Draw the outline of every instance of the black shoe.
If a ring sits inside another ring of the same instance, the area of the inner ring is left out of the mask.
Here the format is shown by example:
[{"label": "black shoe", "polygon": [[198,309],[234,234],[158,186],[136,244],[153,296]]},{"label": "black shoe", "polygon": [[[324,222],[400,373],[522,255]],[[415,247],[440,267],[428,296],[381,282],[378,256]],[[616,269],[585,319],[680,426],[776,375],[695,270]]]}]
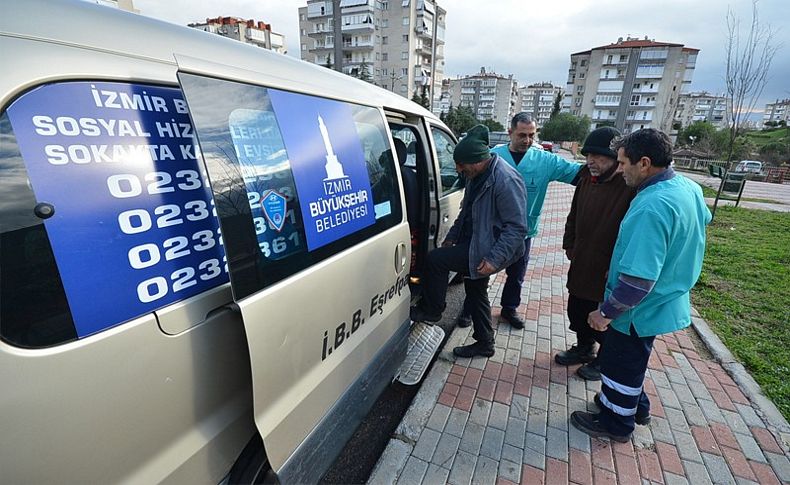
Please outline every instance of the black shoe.
[{"label": "black shoe", "polygon": [[596,414],[580,411],[574,411],[571,415],[571,423],[579,430],[595,438],[607,437],[611,440],[623,443],[630,441],[630,435],[615,435],[606,430],[600,421],[600,414]]},{"label": "black shoe", "polygon": [[500,315],[502,319],[508,322],[513,328],[518,329],[522,329],[526,326],[524,320],[519,317],[514,309],[506,308],[502,308]]},{"label": "black shoe", "polygon": [[462,328],[466,328],[472,325],[472,319],[471,315],[468,315],[463,313],[457,318],[456,323],[457,326]]},{"label": "black shoe", "polygon": [[433,315],[426,312],[419,306],[412,306],[410,309],[410,320],[417,322],[429,322],[434,323],[440,321],[442,316],[441,313]]},{"label": "black shoe", "polygon": [[555,355],[555,362],[558,364],[567,366],[592,362],[596,356],[593,345],[585,346],[573,345],[570,349],[560,352]]},{"label": "black shoe", "polygon": [[[638,411],[635,417],[635,421],[637,425],[645,426],[649,425],[651,421],[651,417],[649,412],[645,414]],[[594,403],[601,409],[603,408],[603,404],[601,403],[600,396],[600,391],[594,395]]]},{"label": "black shoe", "polygon": [[495,352],[493,342],[486,343],[482,342],[476,342],[470,345],[455,347],[452,352],[457,356],[470,358],[477,356],[492,357]]},{"label": "black shoe", "polygon": [[594,361],[584,365],[580,367],[576,370],[576,374],[580,377],[585,380],[593,381],[597,381],[601,380],[601,376],[600,365]]}]

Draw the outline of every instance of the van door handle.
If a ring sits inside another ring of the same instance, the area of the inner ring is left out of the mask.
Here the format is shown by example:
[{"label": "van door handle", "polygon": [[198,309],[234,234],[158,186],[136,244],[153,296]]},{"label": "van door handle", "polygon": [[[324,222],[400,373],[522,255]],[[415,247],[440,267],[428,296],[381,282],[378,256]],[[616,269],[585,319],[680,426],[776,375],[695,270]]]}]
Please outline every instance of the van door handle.
[{"label": "van door handle", "polygon": [[396,275],[401,273],[406,264],[407,260],[406,255],[406,246],[404,242],[399,242],[395,249],[395,267]]},{"label": "van door handle", "polygon": [[449,215],[445,214],[442,219],[443,223],[447,223],[449,220]]}]

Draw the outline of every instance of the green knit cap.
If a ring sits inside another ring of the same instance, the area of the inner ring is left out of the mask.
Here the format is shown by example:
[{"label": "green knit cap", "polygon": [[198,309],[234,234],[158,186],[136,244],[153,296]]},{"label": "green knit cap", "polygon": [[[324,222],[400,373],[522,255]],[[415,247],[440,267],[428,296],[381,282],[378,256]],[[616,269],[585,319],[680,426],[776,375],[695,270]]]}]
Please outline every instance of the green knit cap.
[{"label": "green knit cap", "polygon": [[484,125],[480,124],[475,126],[469,130],[464,138],[460,140],[455,149],[453,155],[455,162],[459,164],[472,164],[487,160],[491,157],[489,149],[489,129]]}]

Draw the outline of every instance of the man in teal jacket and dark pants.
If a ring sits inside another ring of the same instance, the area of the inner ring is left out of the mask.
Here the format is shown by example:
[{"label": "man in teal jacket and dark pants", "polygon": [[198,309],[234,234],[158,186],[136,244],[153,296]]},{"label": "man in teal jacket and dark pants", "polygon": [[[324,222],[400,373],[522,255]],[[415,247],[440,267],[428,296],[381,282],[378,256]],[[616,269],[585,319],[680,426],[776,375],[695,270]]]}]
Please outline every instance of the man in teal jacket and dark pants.
[{"label": "man in teal jacket and dark pants", "polygon": [[[532,239],[538,235],[539,221],[549,183],[553,181],[573,183],[582,165],[567,160],[553,153],[536,148],[531,148],[537,131],[537,123],[528,113],[522,112],[512,118],[508,132],[511,140],[509,144],[494,147],[491,151],[501,157],[520,174],[525,184],[527,195],[527,225],[528,231],[525,241],[525,251],[522,257],[506,268],[506,278],[501,297],[501,317],[516,329],[524,329],[524,322],[517,310],[521,302],[521,290],[526,272]],[[467,302],[458,321],[459,326],[468,326],[470,321]]]},{"label": "man in teal jacket and dark pants", "polygon": [[667,135],[657,130],[648,128],[634,132],[614,142],[613,149],[617,151],[619,165],[628,186],[638,189],[621,224],[608,272],[604,301],[598,309],[589,314],[588,322],[593,329],[600,331],[606,330],[605,343],[598,357],[601,368],[602,391],[594,398],[602,411],[596,414],[579,411],[572,412],[571,422],[578,429],[594,437],[606,437],[619,442],[628,442],[634,429],[636,416],[648,417],[650,403],[643,389],[644,378],[655,336],[686,328],[690,323],[690,291],[700,275],[705,248],[706,228],[711,218],[699,185],[676,173],[671,167],[672,143]]}]

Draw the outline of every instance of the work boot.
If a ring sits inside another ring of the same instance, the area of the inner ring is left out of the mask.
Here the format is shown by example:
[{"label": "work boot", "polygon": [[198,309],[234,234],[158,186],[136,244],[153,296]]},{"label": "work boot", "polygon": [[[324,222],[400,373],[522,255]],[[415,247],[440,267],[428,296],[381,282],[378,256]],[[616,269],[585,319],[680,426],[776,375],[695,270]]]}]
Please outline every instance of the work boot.
[{"label": "work boot", "polygon": [[573,346],[568,350],[559,352],[555,356],[555,362],[558,364],[567,366],[591,362],[595,359],[596,355],[594,348],[594,343],[581,343]]},{"label": "work boot", "polygon": [[576,374],[580,377],[585,380],[593,381],[597,381],[601,380],[601,372],[600,365],[595,360],[591,362],[583,365],[576,370]]},{"label": "work boot", "polygon": [[441,313],[437,314],[429,314],[423,309],[419,306],[412,306],[410,309],[410,320],[417,322],[427,322],[434,323],[440,321],[442,316]]},{"label": "work boot", "polygon": [[[645,426],[649,425],[651,421],[651,417],[649,411],[647,413],[641,412],[639,407],[635,416],[635,421],[637,425]],[[594,403],[600,408],[598,409],[603,409],[603,405],[600,398],[600,391],[594,395]]]},{"label": "work boot", "polygon": [[491,357],[495,354],[493,342],[481,342],[479,341],[466,346],[461,346],[453,348],[453,353],[457,356],[471,358],[477,356]]},{"label": "work boot", "polygon": [[457,326],[462,328],[466,328],[472,325],[472,319],[471,315],[462,312],[458,317],[456,321]]},{"label": "work boot", "polygon": [[595,414],[581,411],[574,411],[571,415],[571,423],[579,430],[595,438],[607,437],[611,440],[623,443],[630,441],[630,435],[616,435],[608,431],[600,422],[600,413]]},{"label": "work boot", "polygon": [[525,325],[524,320],[520,318],[514,309],[510,308],[502,308],[500,315],[502,319],[508,322],[513,328],[518,329],[523,329]]}]

